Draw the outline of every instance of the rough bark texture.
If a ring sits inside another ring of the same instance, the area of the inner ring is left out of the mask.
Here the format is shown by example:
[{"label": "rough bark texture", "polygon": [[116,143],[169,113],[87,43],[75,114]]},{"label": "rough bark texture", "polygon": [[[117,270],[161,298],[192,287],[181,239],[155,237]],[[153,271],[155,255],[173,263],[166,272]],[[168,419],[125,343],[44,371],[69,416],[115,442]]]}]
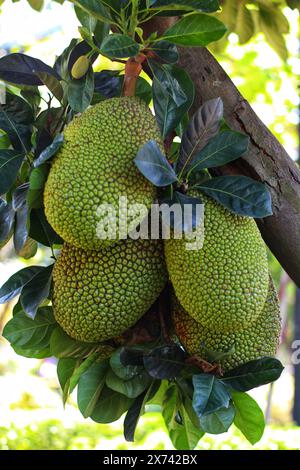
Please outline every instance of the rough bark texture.
[{"label": "rough bark texture", "polygon": [[206,48],[185,48],[181,50],[180,66],[187,70],[195,84],[196,94],[193,112],[205,101],[220,96],[224,102],[225,118],[230,126],[234,129],[250,135],[250,147],[246,155],[233,164],[221,168],[218,174],[243,174],[265,183],[271,191],[274,215],[257,222],[265,241],[281,264],[296,284],[300,287],[300,170],[287,153],[280,143],[266,127],[237,89],[220,65]]}]

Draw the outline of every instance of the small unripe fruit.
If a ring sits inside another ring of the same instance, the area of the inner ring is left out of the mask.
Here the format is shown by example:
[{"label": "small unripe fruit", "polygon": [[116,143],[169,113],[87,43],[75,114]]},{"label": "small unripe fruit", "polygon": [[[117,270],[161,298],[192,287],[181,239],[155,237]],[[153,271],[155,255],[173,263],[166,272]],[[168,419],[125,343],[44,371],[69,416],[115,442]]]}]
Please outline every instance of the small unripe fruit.
[{"label": "small unripe fruit", "polygon": [[77,79],[79,79],[83,77],[87,72],[89,68],[90,64],[88,57],[84,55],[79,57],[73,65],[71,70],[71,74],[72,78]]}]

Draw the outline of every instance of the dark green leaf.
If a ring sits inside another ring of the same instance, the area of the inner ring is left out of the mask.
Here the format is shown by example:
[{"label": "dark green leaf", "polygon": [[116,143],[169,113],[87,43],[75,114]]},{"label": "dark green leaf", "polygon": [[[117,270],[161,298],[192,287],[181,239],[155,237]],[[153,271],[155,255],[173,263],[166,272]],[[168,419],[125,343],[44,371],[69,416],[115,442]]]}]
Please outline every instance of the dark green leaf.
[{"label": "dark green leaf", "polygon": [[57,374],[60,385],[63,392],[63,402],[66,403],[69,393],[69,389],[70,379],[73,374],[76,367],[77,362],[76,359],[70,358],[63,358],[58,361],[57,366]]},{"label": "dark green leaf", "polygon": [[174,170],[161,150],[159,146],[156,141],[152,140],[146,143],[145,145],[140,148],[134,160],[135,164],[139,170],[150,182],[156,186],[160,187],[169,185],[178,180],[178,179]]},{"label": "dark green leaf", "polygon": [[213,178],[195,186],[195,187],[214,199],[229,210],[239,215],[257,218],[263,218],[272,215],[272,202],[270,193],[264,184],[257,182],[251,178],[244,176],[222,176]]},{"label": "dark green leaf", "polygon": [[[196,198],[188,196],[177,191],[174,191],[172,199],[165,199],[161,200],[161,216],[164,226],[170,226],[176,234],[191,234],[195,228],[199,226],[202,221],[203,223],[204,205],[200,198]],[[164,204],[168,205],[164,211]],[[175,207],[175,211],[171,211],[172,207]],[[181,212],[177,212],[178,208]]]},{"label": "dark green leaf", "polygon": [[85,11],[90,14],[94,17],[102,21],[104,21],[110,23],[111,21],[111,16],[108,9],[104,6],[102,1],[100,2],[97,0],[72,0],[75,5],[81,8]]},{"label": "dark green leaf", "polygon": [[34,119],[32,109],[28,103],[20,97],[10,93],[6,93],[6,100],[5,104],[0,105],[0,129],[4,130],[8,135],[12,145],[16,150],[20,150],[22,153],[26,153],[31,147],[31,142],[32,124]]},{"label": "dark green leaf", "polygon": [[105,37],[100,47],[100,52],[104,55],[113,58],[123,58],[132,57],[138,54],[140,49],[140,45],[133,40],[130,36],[115,33]]},{"label": "dark green leaf", "polygon": [[98,351],[91,353],[88,357],[84,359],[81,363],[74,371],[71,377],[70,378],[69,388],[69,392],[70,394],[74,390],[78,383],[81,376],[82,375],[95,363],[99,355]]},{"label": "dark green leaf", "polygon": [[121,360],[121,355],[123,351],[124,353],[124,349],[123,348],[115,351],[112,355],[110,359],[110,365],[113,372],[120,378],[126,381],[131,379],[139,374],[143,371],[143,367],[140,367],[144,364],[142,360],[140,360],[140,364],[136,365],[124,365],[122,361]]},{"label": "dark green leaf", "polygon": [[233,422],[235,417],[235,408],[231,403],[228,408],[219,409],[219,410],[213,413],[202,416],[200,420],[200,425],[204,432],[211,434],[220,434],[228,431],[229,428]]},{"label": "dark green leaf", "polygon": [[46,347],[42,349],[36,348],[28,348],[30,349],[24,348],[20,348],[22,347],[12,345],[12,347],[16,354],[28,358],[33,358],[40,359],[49,358],[51,357],[50,348]]},{"label": "dark green leaf", "polygon": [[17,187],[13,193],[12,200],[12,204],[13,208],[15,211],[21,208],[26,202],[27,195],[29,188],[29,182],[25,182]]},{"label": "dark green leaf", "polygon": [[39,309],[38,314],[34,320],[25,315],[24,312],[18,312],[13,317],[6,325],[3,331],[3,336],[14,346],[26,349],[34,348],[38,348],[42,349],[49,346],[49,343],[52,332],[56,324],[51,307],[43,307]]},{"label": "dark green leaf", "polygon": [[61,102],[63,98],[63,88],[59,80],[52,74],[50,74],[46,72],[36,72],[36,74],[41,81],[48,89],[59,102]]},{"label": "dark green leaf", "polygon": [[105,384],[105,379],[108,368],[108,363],[105,361],[101,361],[103,362],[95,363],[89,367],[87,371],[82,374],[79,380],[78,384],[77,395],[77,399],[78,407],[80,411],[85,418],[89,417],[93,413],[101,392]]},{"label": "dark green leaf", "polygon": [[48,298],[50,290],[51,284],[53,264],[43,268],[39,275],[35,277],[30,281],[24,287],[21,294],[21,303],[24,310],[29,317],[33,319],[35,318],[38,308],[42,301]]},{"label": "dark green leaf", "polygon": [[196,13],[182,18],[164,33],[161,39],[183,46],[206,46],[210,43],[218,40],[225,34],[226,30],[225,25],[214,17],[199,13]]},{"label": "dark green leaf", "polygon": [[195,170],[199,171],[200,169],[218,167],[226,164],[237,159],[245,153],[248,147],[249,141],[249,137],[238,132],[230,131],[223,131],[210,141],[200,152],[196,154],[191,164],[191,168],[189,169],[189,173]]},{"label": "dark green leaf", "polygon": [[49,146],[45,148],[34,162],[33,166],[36,167],[40,166],[55,155],[63,143],[64,138],[63,134],[57,134],[53,141]]},{"label": "dark green leaf", "polygon": [[51,354],[56,357],[59,358],[71,357],[76,358],[82,358],[89,354],[92,350],[93,352],[97,346],[97,344],[91,343],[85,343],[74,339],[68,336],[61,328],[57,326],[53,332],[51,337],[50,344]]},{"label": "dark green leaf", "polygon": [[46,246],[51,246],[55,244],[61,244],[64,242],[53,229],[48,222],[45,216],[43,207],[38,209],[32,209],[30,213],[30,227],[29,236],[38,242]]},{"label": "dark green leaf", "polygon": [[214,137],[218,134],[220,128],[220,124],[223,117],[223,102],[219,97],[205,102],[193,115],[182,137],[179,160],[177,166],[179,170],[188,168],[196,154]]},{"label": "dark green leaf", "polygon": [[151,8],[158,8],[162,10],[164,9],[163,7],[170,9],[180,8],[188,10],[200,10],[204,12],[208,12],[208,13],[216,11],[219,9],[219,4],[218,0],[151,0],[150,3]]},{"label": "dark green leaf", "polygon": [[16,253],[20,255],[20,253],[25,244],[27,240],[29,235],[28,232],[28,208],[26,204],[25,203],[16,213],[16,217],[14,233],[13,239],[14,243],[14,246]]},{"label": "dark green leaf", "polygon": [[30,281],[39,276],[39,275],[44,268],[41,266],[30,266],[23,269],[12,275],[2,286],[0,290],[0,303],[5,303],[9,301],[21,293],[23,287],[27,285]]},{"label": "dark green leaf", "polygon": [[40,60],[20,53],[14,53],[3,57],[0,60],[0,78],[6,81],[17,84],[36,86],[43,85],[43,82],[37,77],[37,72],[44,72],[55,77],[59,81],[60,77],[56,71]]},{"label": "dark green leaf", "polygon": [[167,41],[162,40],[155,43],[151,46],[151,50],[161,59],[168,63],[173,64],[177,62],[179,58],[178,50],[177,49],[176,45]]},{"label": "dark green leaf", "polygon": [[101,95],[106,98],[111,98],[120,95],[121,91],[120,82],[120,78],[118,77],[118,73],[111,71],[106,70],[94,73],[95,87],[95,92]]},{"label": "dark green leaf", "polygon": [[90,416],[92,420],[98,423],[110,423],[115,421],[119,419],[129,408],[132,404],[133,400],[120,393],[113,391],[105,386],[104,386],[101,392],[92,414]]},{"label": "dark green leaf", "polygon": [[29,183],[29,190],[27,196],[27,202],[30,209],[34,208],[37,209],[43,207],[44,203],[43,192],[44,194],[44,187],[48,176],[49,170],[49,165],[44,164],[36,168],[33,168],[30,174]]},{"label": "dark green leaf", "polygon": [[265,423],[264,414],[259,406],[254,399],[247,394],[242,392],[232,391],[231,393],[233,402],[236,412],[235,416],[234,421],[235,426],[240,430],[249,442],[253,445],[260,440],[263,435],[265,427]]},{"label": "dark green leaf", "polygon": [[7,204],[7,202],[0,198],[0,247],[4,246],[4,245],[8,240],[11,237],[13,229],[15,213],[13,209],[11,204]]},{"label": "dark green leaf", "polygon": [[118,377],[111,369],[107,374],[106,379],[106,383],[107,387],[126,396],[130,398],[136,398],[148,388],[152,379],[149,376],[144,370],[140,372],[130,379],[125,380]]},{"label": "dark green leaf", "polygon": [[278,359],[270,357],[265,357],[260,359],[251,361],[244,364],[226,373],[222,379],[224,382],[235,390],[245,392],[254,388],[277,380],[280,376],[283,370],[283,367],[281,363]]},{"label": "dark green leaf", "polygon": [[91,66],[87,74],[83,78],[79,79],[74,79],[69,82],[68,87],[68,101],[73,111],[78,112],[83,112],[90,104],[93,96],[94,90],[94,74]]},{"label": "dark green leaf", "polygon": [[24,159],[24,154],[18,151],[6,149],[2,149],[0,152],[0,195],[5,194],[11,187],[15,181],[19,170],[22,163]]},{"label": "dark green leaf", "polygon": [[[123,369],[127,367],[128,366],[143,366],[143,355],[145,351],[143,349],[135,348],[122,348],[120,352],[119,360],[120,362],[120,369],[123,365]],[[119,375],[120,376],[119,372],[114,371]]]},{"label": "dark green leaf", "polygon": [[197,414],[199,418],[206,415],[213,413],[223,408],[228,408],[230,401],[230,395],[225,386],[219,379],[212,375],[203,373],[203,374],[194,375],[193,378],[194,391],[193,400],[193,407]]},{"label": "dark green leaf", "polygon": [[154,378],[159,379],[171,379],[179,375],[182,370],[184,366],[184,361],[186,356],[184,351],[176,344],[170,344],[170,345],[158,347],[156,348],[146,355],[145,355],[143,359],[145,368],[149,374]]},{"label": "dark green leaf", "polygon": [[97,23],[97,19],[94,17],[89,13],[81,8],[77,5],[75,5],[74,9],[77,17],[82,26],[86,28],[90,33],[93,33],[96,27]]}]

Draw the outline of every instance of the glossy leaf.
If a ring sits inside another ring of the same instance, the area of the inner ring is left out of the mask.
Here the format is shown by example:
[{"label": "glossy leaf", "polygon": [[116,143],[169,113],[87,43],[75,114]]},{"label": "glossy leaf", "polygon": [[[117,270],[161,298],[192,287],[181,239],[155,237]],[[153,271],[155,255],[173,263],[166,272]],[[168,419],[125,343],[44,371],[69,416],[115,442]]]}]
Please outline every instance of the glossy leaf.
[{"label": "glossy leaf", "polygon": [[7,203],[7,202],[0,198],[0,247],[2,247],[8,240],[12,234],[14,223],[15,213],[12,207],[12,205]]},{"label": "glossy leaf", "polygon": [[221,166],[235,160],[244,154],[247,150],[249,142],[249,137],[238,132],[232,131],[223,131],[214,138],[198,153],[197,153],[192,162],[189,172],[196,170],[198,171],[205,168],[211,168]]},{"label": "glossy leaf", "polygon": [[135,164],[139,170],[150,182],[156,186],[161,187],[169,185],[178,180],[177,176],[174,170],[161,150],[156,141],[151,140],[141,147],[136,156],[134,160]]},{"label": "glossy leaf", "polygon": [[30,225],[29,236],[38,242],[46,246],[51,246],[57,244],[62,245],[63,241],[50,225],[46,218],[45,213],[43,207],[38,209],[32,209],[30,213]]},{"label": "glossy leaf", "polygon": [[2,149],[0,152],[0,195],[5,194],[11,187],[15,181],[19,170],[22,163],[24,159],[24,153],[14,150],[6,149]]},{"label": "glossy leaf", "polygon": [[15,211],[19,209],[26,203],[26,199],[29,188],[29,182],[25,182],[17,187],[13,193],[12,200],[12,206]]},{"label": "glossy leaf", "polygon": [[117,73],[109,70],[105,70],[103,71],[94,73],[95,89],[94,91],[99,94],[106,98],[111,98],[120,95],[120,80]]},{"label": "glossy leaf", "polygon": [[196,154],[214,137],[218,134],[223,116],[223,102],[219,97],[205,102],[194,114],[189,122],[188,126],[182,137],[179,160],[177,166],[179,170],[188,168],[192,162]]},{"label": "glossy leaf", "polygon": [[26,153],[31,147],[31,142],[32,124],[34,119],[32,109],[28,103],[20,97],[10,93],[6,93],[6,103],[0,106],[0,129],[4,130],[8,135],[12,145],[17,150]]},{"label": "glossy leaf", "polygon": [[217,411],[223,408],[228,408],[230,401],[230,395],[225,386],[222,382],[212,375],[203,373],[203,374],[194,375],[193,378],[194,391],[193,400],[193,407],[197,414],[200,419],[203,416]]},{"label": "glossy leaf", "polygon": [[158,347],[156,348],[146,355],[145,355],[143,359],[145,368],[152,377],[156,379],[171,379],[179,375],[184,366],[184,361],[186,356],[184,351],[180,347],[175,344],[169,344],[171,345]]},{"label": "glossy leaf", "polygon": [[224,24],[214,17],[200,13],[196,13],[182,18],[182,19],[177,22],[166,31],[161,38],[182,46],[206,46],[210,43],[218,40],[225,34],[226,28]]},{"label": "glossy leaf", "polygon": [[277,380],[280,376],[283,370],[283,367],[281,363],[278,359],[270,357],[266,357],[248,362],[226,373],[222,379],[224,382],[235,390],[245,392],[259,386],[264,385]]},{"label": "glossy leaf", "polygon": [[272,215],[272,203],[271,196],[265,185],[245,176],[223,176],[213,178],[195,186],[198,189],[214,199],[232,212],[242,216],[245,216],[257,218],[263,218]]},{"label": "glossy leaf", "polygon": [[152,51],[161,59],[168,63],[173,64],[177,62],[179,58],[178,50],[177,49],[176,45],[167,41],[161,40],[162,41],[155,42],[151,47]]},{"label": "glossy leaf", "polygon": [[104,6],[102,0],[101,2],[97,0],[72,0],[74,4],[90,14],[94,17],[102,21],[110,23],[111,21],[111,16],[109,10]]},{"label": "glossy leaf", "polygon": [[83,112],[91,103],[94,91],[94,76],[93,71],[91,66],[89,71],[83,78],[75,80],[75,79],[71,80],[68,85],[68,101],[73,111],[78,112]]},{"label": "glossy leaf", "polygon": [[96,363],[90,366],[81,376],[78,383],[77,395],[77,399],[78,407],[80,411],[85,418],[89,417],[93,412],[103,388],[105,384],[105,379],[108,368],[108,365],[106,361],[101,361],[103,362]]},{"label": "glossy leaf", "polygon": [[29,235],[28,232],[28,207],[25,203],[16,213],[15,226],[13,238],[15,251],[19,256],[22,254],[20,253],[24,246],[27,240]]},{"label": "glossy leaf", "polygon": [[130,398],[136,398],[148,388],[152,379],[149,376],[144,370],[140,372],[133,377],[129,379],[125,380],[119,377],[111,370],[107,373],[106,380],[106,384],[109,388],[126,396]]},{"label": "glossy leaf", "polygon": [[44,267],[40,266],[31,266],[22,269],[13,275],[4,283],[0,289],[0,304],[5,303],[9,301],[21,293],[22,289],[31,281],[37,278],[42,271],[43,271]]},{"label": "glossy leaf", "polygon": [[38,308],[42,301],[48,298],[50,290],[51,284],[53,264],[43,268],[37,277],[35,277],[30,281],[24,287],[21,294],[21,303],[23,308],[25,312],[30,318],[34,319],[36,315]]},{"label": "glossy leaf", "polygon": [[54,156],[62,145],[64,140],[64,138],[63,134],[57,134],[54,139],[52,143],[42,151],[38,157],[36,159],[33,164],[34,167],[37,167],[41,165]]},{"label": "glossy leaf", "polygon": [[122,349],[117,349],[112,355],[110,359],[110,365],[113,372],[120,378],[126,381],[132,379],[143,371],[143,367],[140,366],[144,363],[142,361],[137,365],[124,365],[122,361],[121,360],[121,355],[122,351],[125,351]]},{"label": "glossy leaf", "polygon": [[113,58],[123,58],[132,57],[138,54],[140,49],[140,45],[133,40],[130,36],[115,33],[105,37],[100,47],[100,52],[104,55]]},{"label": "glossy leaf", "polygon": [[110,423],[115,421],[119,419],[129,408],[133,404],[133,399],[128,398],[124,395],[114,391],[104,386],[101,392],[92,414],[90,416],[92,420],[98,423]]},{"label": "glossy leaf", "polygon": [[46,73],[53,76],[60,81],[60,77],[56,71],[40,60],[20,53],[14,53],[5,56],[0,59],[0,78],[11,83],[22,85],[40,86],[44,84],[37,75],[38,72]]},{"label": "glossy leaf", "polygon": [[233,422],[235,417],[235,408],[231,403],[228,408],[222,408],[212,413],[203,416],[200,420],[200,425],[204,432],[211,434],[220,434],[228,431],[229,428]]},{"label": "glossy leaf", "polygon": [[171,227],[175,233],[181,234],[185,233],[186,234],[191,233],[203,220],[204,207],[203,203],[200,198],[191,197],[181,193],[177,191],[174,191],[172,199],[166,199],[160,200],[161,204],[167,204],[171,209],[174,204],[178,204],[181,209],[181,216],[176,213],[172,211],[166,211],[166,215],[162,207],[161,217],[164,224]]},{"label": "glossy leaf", "polygon": [[260,407],[252,397],[247,394],[242,392],[232,391],[231,393],[233,402],[236,412],[235,416],[234,421],[235,426],[240,430],[249,442],[253,445],[261,439],[263,435],[265,427],[265,423],[264,414]]}]

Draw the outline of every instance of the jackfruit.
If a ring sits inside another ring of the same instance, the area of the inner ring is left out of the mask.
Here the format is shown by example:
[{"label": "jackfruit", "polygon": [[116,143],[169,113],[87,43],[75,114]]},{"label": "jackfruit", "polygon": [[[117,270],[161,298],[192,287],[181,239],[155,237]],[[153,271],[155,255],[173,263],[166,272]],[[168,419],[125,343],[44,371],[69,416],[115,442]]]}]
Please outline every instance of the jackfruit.
[{"label": "jackfruit", "polygon": [[167,274],[163,254],[163,247],[160,240],[136,240],[128,239],[112,246],[96,250],[86,251],[65,243],[53,270],[53,280],[54,284],[52,299],[55,319],[71,338],[87,342],[103,341],[119,335],[136,322],[151,306],[159,295],[167,279]]},{"label": "jackfruit", "polygon": [[278,348],[281,326],[280,310],[276,292],[272,281],[270,281],[268,295],[262,311],[254,323],[250,323],[241,330],[229,332],[223,330],[211,329],[203,326],[186,313],[174,295],[173,300],[173,319],[176,333],[180,341],[190,355],[197,355],[202,359],[210,361],[209,352],[213,352],[229,353],[220,360],[220,364],[224,372],[252,360],[258,359],[265,356],[274,356]]},{"label": "jackfruit", "polygon": [[[103,246],[111,245],[120,238],[125,238],[128,232],[138,226],[145,216],[145,212],[138,214],[131,209],[133,204],[144,204],[147,213],[156,196],[156,189],[138,170],[133,161],[140,147],[150,140],[156,140],[162,147],[162,140],[154,117],[144,102],[134,97],[108,99],[88,109],[79,117],[74,119],[66,128],[64,135],[64,142],[54,159],[45,187],[44,196],[45,212],[49,223],[64,240],[73,245],[85,249],[96,249]],[[128,217],[126,220],[126,205],[124,201],[119,218],[119,197],[127,197]],[[97,228],[102,219],[104,225],[102,240],[97,233]],[[101,216],[97,211],[101,204],[106,215]],[[115,234],[113,219],[116,212],[116,232]],[[104,239],[105,232],[109,232],[109,237]]]},{"label": "jackfruit", "polygon": [[268,290],[268,266],[266,249],[254,220],[250,218],[238,216],[228,211],[213,200],[202,194],[192,192],[192,196],[200,196],[205,205],[204,212],[204,244],[200,250],[186,250],[186,239],[170,239],[165,241],[165,253],[167,266],[176,295],[184,309],[197,321],[206,327],[229,332],[246,326],[257,319],[264,305]]}]

